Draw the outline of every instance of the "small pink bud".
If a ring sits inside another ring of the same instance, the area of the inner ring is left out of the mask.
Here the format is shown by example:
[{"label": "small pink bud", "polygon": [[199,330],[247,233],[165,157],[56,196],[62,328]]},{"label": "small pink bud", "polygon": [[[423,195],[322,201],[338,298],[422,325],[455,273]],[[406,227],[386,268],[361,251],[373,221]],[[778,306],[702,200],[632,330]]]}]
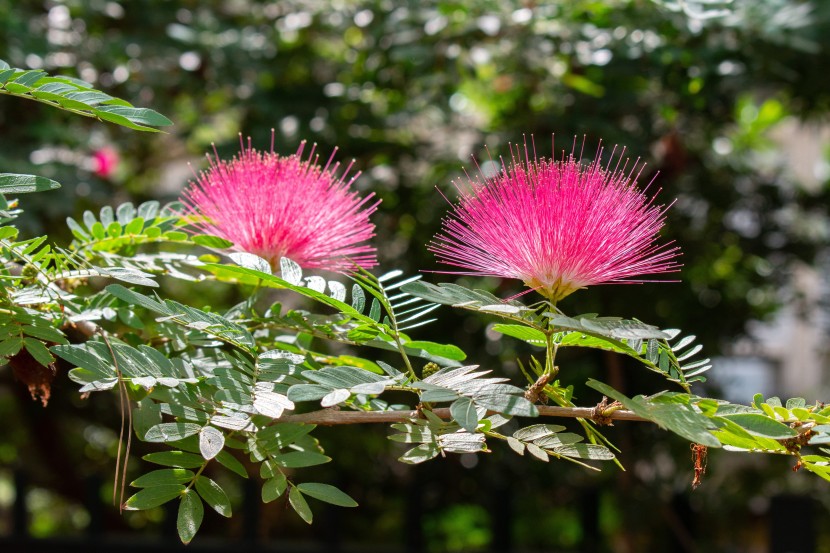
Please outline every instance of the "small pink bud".
[{"label": "small pink bud", "polygon": [[117,151],[110,147],[105,146],[97,150],[92,154],[93,162],[93,170],[95,175],[103,179],[109,178],[115,171],[119,161],[119,156]]}]

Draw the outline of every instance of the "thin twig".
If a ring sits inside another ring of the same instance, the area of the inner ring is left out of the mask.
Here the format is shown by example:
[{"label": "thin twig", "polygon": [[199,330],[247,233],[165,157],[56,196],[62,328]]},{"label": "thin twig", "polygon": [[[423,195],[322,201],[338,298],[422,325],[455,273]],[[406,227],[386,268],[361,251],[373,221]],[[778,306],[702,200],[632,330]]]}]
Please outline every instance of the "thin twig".
[{"label": "thin twig", "polygon": [[[121,420],[121,424],[119,436],[113,492],[113,503],[115,503],[118,490],[119,490],[119,471],[121,474],[121,481],[119,503],[119,510],[123,510],[125,488],[126,486],[126,475],[132,434],[131,430],[132,426],[132,420],[131,411],[125,385],[119,368],[117,358],[105,332],[101,331],[100,334],[108,349],[112,357],[118,381],[119,397]],[[121,463],[121,457],[122,446],[125,430],[125,407],[129,417],[129,426],[127,429],[127,444],[124,455],[123,466]]]}]

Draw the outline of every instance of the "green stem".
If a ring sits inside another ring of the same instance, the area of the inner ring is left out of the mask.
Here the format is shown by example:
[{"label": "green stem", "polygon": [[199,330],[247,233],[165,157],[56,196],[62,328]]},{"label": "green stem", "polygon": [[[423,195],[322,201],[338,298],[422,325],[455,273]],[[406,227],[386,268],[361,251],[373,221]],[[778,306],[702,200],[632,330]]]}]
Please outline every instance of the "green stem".
[{"label": "green stem", "polygon": [[208,464],[209,464],[210,460],[206,460],[201,466],[196,473],[187,486],[186,491],[191,489],[195,484],[196,481],[200,476]]},{"label": "green stem", "polygon": [[[546,358],[544,375],[552,375],[556,373],[555,360],[558,349],[558,344],[555,344],[553,340],[553,335],[555,331],[555,327],[551,323],[550,317],[547,324],[547,328],[545,332],[546,342]],[[555,312],[556,307],[554,302],[550,302],[549,304],[551,312]]]},{"label": "green stem", "polygon": [[405,351],[402,343],[399,337],[397,330],[397,326],[395,323],[395,330],[394,339],[398,350],[401,355],[407,370],[409,377],[414,381],[418,380],[417,376],[416,376],[410,361]]}]

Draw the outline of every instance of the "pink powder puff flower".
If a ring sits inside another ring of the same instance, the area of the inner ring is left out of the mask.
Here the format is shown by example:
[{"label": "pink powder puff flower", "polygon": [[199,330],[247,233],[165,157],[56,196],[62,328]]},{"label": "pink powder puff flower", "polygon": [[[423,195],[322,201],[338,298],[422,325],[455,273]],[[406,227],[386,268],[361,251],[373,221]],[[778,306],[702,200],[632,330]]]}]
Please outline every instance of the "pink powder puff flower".
[{"label": "pink powder puff flower", "polygon": [[349,189],[360,173],[348,177],[352,163],[338,176],[339,162],[332,164],[336,148],[324,167],[319,165],[314,145],[306,159],[302,158],[305,142],[301,143],[296,154],[284,157],[273,152],[273,134],[271,152],[259,152],[252,147],[250,137],[246,148],[242,143],[241,152],[230,161],[222,161],[215,152],[209,168],[199,174],[182,196],[188,214],[198,219],[195,225],[202,232],[219,236],[234,243],[234,249],[254,254],[266,259],[277,271],[281,257],[289,258],[305,268],[323,269],[346,273],[357,265],[367,269],[376,265],[375,247],[362,243],[374,237],[374,225],[368,220],[380,202],[369,203],[374,194],[360,198],[357,192]]},{"label": "pink powder puff flower", "polygon": [[602,147],[592,163],[585,165],[571,154],[559,161],[537,158],[534,151],[532,160],[525,142],[523,155],[517,146],[509,165],[502,164],[502,172],[490,178],[473,180],[468,177],[469,187],[457,186],[461,199],[443,223],[443,229],[428,246],[440,262],[465,269],[454,273],[519,279],[555,303],[578,289],[596,284],[644,282],[630,278],[640,275],[679,271],[678,247],[657,244],[658,234],[665,221],[665,207],[656,205],[635,185],[642,169],[638,159],[627,173],[628,159],[623,160],[625,149],[621,151],[614,169],[610,170],[616,147],[606,167],[601,166]]}]

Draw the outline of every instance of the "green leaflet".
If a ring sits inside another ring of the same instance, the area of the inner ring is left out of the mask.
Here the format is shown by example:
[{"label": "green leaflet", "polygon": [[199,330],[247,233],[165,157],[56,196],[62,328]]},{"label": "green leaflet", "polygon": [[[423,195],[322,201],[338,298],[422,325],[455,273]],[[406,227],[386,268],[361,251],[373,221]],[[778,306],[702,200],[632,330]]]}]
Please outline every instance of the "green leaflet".
[{"label": "green leaflet", "polygon": [[17,194],[37,192],[52,190],[60,188],[60,184],[53,180],[41,176],[22,174],[0,173],[0,194]]},{"label": "green leaflet", "polygon": [[278,472],[274,477],[268,479],[263,483],[261,495],[263,503],[269,503],[279,498],[285,491],[287,487],[287,479],[283,474]]},{"label": "green leaflet", "polygon": [[546,346],[546,335],[538,329],[522,325],[506,324],[494,324],[492,328],[496,332],[519,339],[535,346],[542,347]]},{"label": "green leaflet", "polygon": [[186,484],[194,477],[194,473],[190,470],[177,468],[171,469],[161,469],[150,472],[143,475],[131,483],[130,485],[134,487],[145,488],[166,485],[171,485]]},{"label": "green leaflet", "polygon": [[182,543],[187,544],[194,538],[200,527],[204,516],[204,507],[202,501],[194,490],[190,489],[183,493],[181,498],[177,516],[177,530]]},{"label": "green leaflet", "polygon": [[469,397],[461,397],[453,402],[450,407],[450,411],[454,420],[463,428],[469,432],[475,432],[478,425],[478,417],[475,403]]},{"label": "green leaflet", "polygon": [[357,502],[348,495],[332,485],[321,483],[301,483],[295,487],[303,494],[331,504],[343,507],[354,507],[358,506]]},{"label": "green leaflet", "polygon": [[160,506],[169,501],[178,497],[185,491],[185,485],[171,485],[163,485],[145,488],[130,497],[124,504],[124,508],[128,510],[145,510]]},{"label": "green leaflet", "polygon": [[[538,416],[538,411],[524,396],[524,390],[506,383],[506,378],[483,378],[492,371],[476,371],[476,366],[458,367],[449,367],[441,370],[420,381],[413,383],[412,387],[423,390],[421,397],[422,401],[437,403],[455,401],[462,396],[470,399],[476,407],[508,415],[519,416]],[[464,403],[465,424],[470,425],[470,415]],[[458,414],[462,413],[461,403],[456,408]]]},{"label": "green leaflet", "polygon": [[166,451],[147,454],[141,458],[146,461],[162,465],[183,468],[194,468],[201,467],[205,461],[201,456],[181,451]]},{"label": "green leaflet", "polygon": [[764,415],[756,413],[736,413],[734,414],[726,415],[722,417],[736,424],[752,435],[765,438],[780,439],[790,438],[796,436],[797,432],[788,426]]},{"label": "green leaflet", "polygon": [[288,453],[277,455],[273,457],[273,461],[279,466],[285,468],[300,468],[324,464],[330,462],[331,458],[325,455],[311,451],[293,451]]},{"label": "green leaflet", "polygon": [[197,478],[195,482],[195,488],[204,501],[218,513],[225,517],[231,517],[232,513],[230,501],[222,488],[214,481],[203,475]]},{"label": "green leaflet", "polygon": [[311,524],[313,520],[313,514],[307,502],[298,488],[293,486],[289,489],[289,502],[291,506],[295,511],[306,523]]},{"label": "green leaflet", "polygon": [[50,76],[41,70],[28,70],[17,68],[10,68],[6,62],[0,60],[0,72],[3,76],[0,80],[0,94],[6,94],[39,101],[74,113],[107,121],[135,130],[151,132],[161,132],[156,128],[172,125],[171,120],[156,112],[146,108],[136,108],[127,102],[95,89],[90,84],[75,78],[59,76]]},{"label": "green leaflet", "polygon": [[161,423],[150,428],[142,438],[146,442],[169,442],[183,439],[189,436],[197,434],[201,429],[200,425],[192,423]]}]

